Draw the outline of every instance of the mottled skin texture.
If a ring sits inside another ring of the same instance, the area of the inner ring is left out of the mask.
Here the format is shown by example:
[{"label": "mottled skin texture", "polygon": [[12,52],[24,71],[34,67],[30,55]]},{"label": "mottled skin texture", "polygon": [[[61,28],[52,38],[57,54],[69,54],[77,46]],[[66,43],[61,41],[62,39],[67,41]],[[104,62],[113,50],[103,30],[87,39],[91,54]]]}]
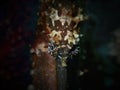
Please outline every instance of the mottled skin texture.
[{"label": "mottled skin texture", "polygon": [[39,57],[35,52],[33,55],[33,61],[34,59],[33,64],[33,72],[34,70],[33,78],[33,82],[35,89],[36,90],[57,90],[57,81],[56,77],[57,79],[56,72],[56,62],[53,56],[50,55],[47,50],[48,42],[48,36],[47,38],[46,34],[42,34],[38,37],[37,38],[34,44],[35,44],[33,48],[34,49],[38,48],[39,45],[41,45],[41,47],[39,47],[41,51]]},{"label": "mottled skin texture", "polygon": [[57,90],[57,86],[56,75],[56,65],[55,67],[56,63],[53,57],[49,54],[45,52],[43,53],[41,53],[41,57],[39,57],[35,55],[33,56],[34,58],[35,63],[34,68],[35,74],[34,72],[33,78],[34,80],[33,81],[35,88],[35,90],[37,90],[39,88],[41,90],[49,90],[47,89],[52,90]]},{"label": "mottled skin texture", "polygon": [[[58,78],[60,79],[63,77],[61,76],[56,75],[56,66],[58,65],[56,62],[55,57],[49,54],[48,51],[48,42],[49,44],[52,40],[58,46],[57,49],[61,48],[65,52],[69,52],[69,51],[72,47],[72,46],[76,44],[76,37],[72,34],[75,29],[77,33],[74,33],[74,34],[78,35],[78,29],[77,26],[80,21],[83,21],[83,15],[82,18],[79,12],[78,14],[78,9],[75,9],[74,5],[73,5],[70,0],[69,2],[66,0],[64,2],[61,0],[62,1],[56,0],[41,0],[41,8],[40,8],[38,24],[36,32],[36,38],[35,42],[33,46],[33,50],[32,51],[36,53],[33,56],[33,68],[34,72],[33,77],[33,82],[36,90],[58,90],[57,85],[58,87],[57,81],[57,79],[60,84],[60,80],[58,80]],[[67,66],[65,61],[62,56],[62,60],[61,63],[62,63],[61,67],[63,65],[63,67]],[[67,7],[65,3],[69,3],[67,5]],[[59,5],[57,6],[53,6],[53,4],[55,5]],[[65,59],[68,56],[64,56]],[[61,83],[61,87],[63,86]],[[65,89],[61,89],[59,90],[63,90]],[[71,15],[72,13],[73,15],[73,16]],[[63,61],[65,62],[63,63],[62,61]],[[62,83],[64,81],[63,79]],[[78,8],[77,6],[76,8]],[[66,53],[65,55],[67,55]],[[60,72],[59,74],[61,74]],[[73,9],[75,10],[72,10]],[[65,48],[67,49],[64,49]]]}]

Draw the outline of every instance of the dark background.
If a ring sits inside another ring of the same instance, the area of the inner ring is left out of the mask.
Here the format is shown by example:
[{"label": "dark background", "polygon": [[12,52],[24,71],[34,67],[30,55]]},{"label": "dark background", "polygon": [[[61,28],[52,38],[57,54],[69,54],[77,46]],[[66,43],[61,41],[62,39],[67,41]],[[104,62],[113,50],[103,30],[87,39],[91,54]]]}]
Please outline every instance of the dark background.
[{"label": "dark background", "polygon": [[36,26],[37,16],[38,5],[38,1],[34,0],[1,0],[0,3],[0,90],[27,90],[28,84],[29,86],[32,82],[32,78],[30,74],[31,65],[32,61],[31,60],[29,51],[31,47],[31,43],[32,43],[34,39],[34,35]]},{"label": "dark background", "polygon": [[[119,90],[120,88],[119,83],[120,85],[120,70],[119,61],[117,58],[118,55],[113,54],[111,55],[110,53],[113,48],[117,48],[114,46],[110,47],[111,43],[115,43],[116,39],[114,33],[117,29],[118,31],[120,27],[120,1],[118,0],[86,0],[84,4],[85,4],[84,9],[86,14],[90,17],[87,21],[82,23],[82,29],[81,33],[85,34],[84,35],[84,36],[81,40],[81,51],[78,56],[74,57],[74,59],[68,61],[68,90]],[[36,27],[36,23],[38,18],[37,13],[39,9],[40,5],[39,6],[38,0],[1,0],[0,3],[0,90],[27,90],[28,84],[29,86],[32,82],[32,78],[30,74],[31,64],[31,60],[29,51],[31,47],[31,45],[34,41],[34,37]],[[79,75],[80,70],[81,71],[86,72],[82,75]],[[81,0],[75,0],[77,4]]]},{"label": "dark background", "polygon": [[[69,89],[67,90],[119,90],[120,88],[120,72],[119,67],[120,69],[120,62],[119,64],[120,58],[117,58],[120,56],[119,51],[120,45],[118,40],[120,40],[120,16],[120,11],[119,13],[120,7],[120,1],[118,0],[96,0],[98,1],[92,0],[87,0],[84,7],[85,11],[89,17],[89,20],[86,21],[81,24],[81,33],[85,34],[83,38],[81,38],[80,45],[81,49],[79,55],[75,56],[74,59],[69,61],[68,64],[68,80],[69,86],[68,84]],[[84,74],[83,75],[79,73],[81,72]],[[117,33],[117,37],[116,35]]]}]

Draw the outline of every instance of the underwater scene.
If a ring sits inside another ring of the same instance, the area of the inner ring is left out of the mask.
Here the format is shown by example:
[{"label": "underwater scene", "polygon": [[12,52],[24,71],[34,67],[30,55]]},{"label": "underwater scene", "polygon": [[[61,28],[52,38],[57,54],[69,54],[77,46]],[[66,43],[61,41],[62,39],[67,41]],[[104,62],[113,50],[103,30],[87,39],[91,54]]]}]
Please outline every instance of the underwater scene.
[{"label": "underwater scene", "polygon": [[0,90],[119,90],[120,88],[120,10],[120,0],[58,0],[1,0],[0,3]]}]

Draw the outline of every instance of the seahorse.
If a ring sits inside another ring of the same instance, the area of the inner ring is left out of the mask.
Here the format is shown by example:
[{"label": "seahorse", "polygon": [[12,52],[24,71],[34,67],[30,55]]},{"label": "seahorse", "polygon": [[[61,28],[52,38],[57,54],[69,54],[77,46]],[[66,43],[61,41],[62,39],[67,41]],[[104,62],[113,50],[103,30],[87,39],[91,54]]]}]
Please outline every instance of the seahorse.
[{"label": "seahorse", "polygon": [[[35,86],[36,89],[34,90],[66,90],[66,68],[64,68],[68,65],[66,63],[69,56],[69,52],[79,39],[79,33],[72,30],[77,30],[78,23],[83,20],[83,15],[81,15],[80,11],[77,9],[78,10],[78,14],[73,15],[73,12],[75,9],[73,4],[70,0],[70,2],[67,0],[61,1],[63,0],[42,0],[41,3],[40,17],[40,21],[39,21],[41,25],[38,26],[39,31],[37,35],[32,49],[31,52],[34,53],[33,68],[34,72],[33,77],[33,82]],[[69,3],[69,5],[67,4],[66,6],[66,3]],[[72,10],[72,5],[73,5],[73,9]],[[78,8],[77,6],[75,7]],[[57,72],[57,76],[56,74]]]}]

